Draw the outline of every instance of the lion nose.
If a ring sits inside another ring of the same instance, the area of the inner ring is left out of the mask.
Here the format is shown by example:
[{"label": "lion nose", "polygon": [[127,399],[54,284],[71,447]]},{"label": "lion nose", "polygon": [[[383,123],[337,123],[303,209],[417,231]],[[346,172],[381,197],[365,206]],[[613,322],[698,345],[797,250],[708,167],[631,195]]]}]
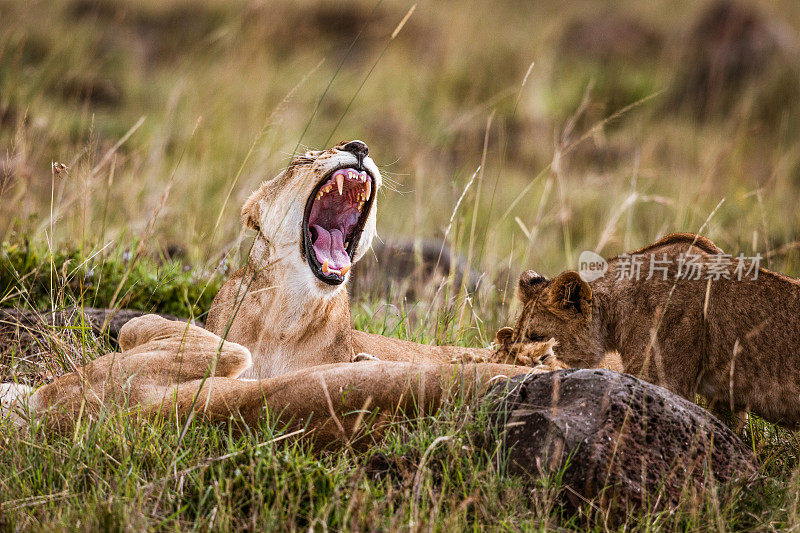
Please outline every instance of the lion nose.
[{"label": "lion nose", "polygon": [[367,145],[363,142],[359,140],[354,140],[347,143],[342,147],[343,151],[347,151],[353,153],[359,160],[363,160],[369,153],[369,149]]}]

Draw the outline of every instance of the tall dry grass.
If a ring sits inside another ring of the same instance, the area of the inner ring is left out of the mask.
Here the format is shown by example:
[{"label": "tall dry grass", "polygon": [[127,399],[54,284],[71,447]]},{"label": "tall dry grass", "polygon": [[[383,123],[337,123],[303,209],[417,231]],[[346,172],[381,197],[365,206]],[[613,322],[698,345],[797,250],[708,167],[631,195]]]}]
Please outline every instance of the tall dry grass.
[{"label": "tall dry grass", "polygon": [[[645,244],[668,232],[697,230],[713,213],[704,232],[729,252],[766,255],[770,268],[798,275],[800,163],[797,104],[781,84],[786,68],[763,72],[740,91],[726,112],[701,118],[670,98],[692,46],[691,29],[706,4],[698,1],[666,2],[493,3],[360,1],[341,4],[320,0],[258,2],[62,0],[0,3],[0,240],[46,250],[38,275],[46,276],[51,308],[74,305],[75,271],[115,266],[110,295],[78,283],[85,300],[155,306],[130,285],[151,274],[156,286],[202,286],[200,293],[173,297],[190,314],[225,270],[241,264],[251,236],[239,226],[238,207],[259,182],[278,173],[298,150],[352,138],[366,140],[387,181],[379,199],[379,233],[387,241],[431,239],[464,258],[481,279],[477,292],[452,276],[416,281],[413,293],[401,283],[353,294],[356,326],[410,339],[483,344],[515,314],[514,287],[519,271],[530,267],[549,276],[572,266],[582,249],[610,255]],[[127,515],[136,528],[156,525],[153,516],[174,527],[226,528],[251,515],[255,525],[294,520],[295,528],[359,524],[364,528],[438,524],[464,528],[482,522],[498,528],[581,527],[584,519],[564,517],[551,498],[531,507],[517,500],[518,488],[475,457],[460,458],[456,443],[448,443],[441,459],[471,473],[424,477],[423,510],[409,508],[405,486],[370,482],[361,457],[315,459],[294,447],[244,454],[242,460],[208,467],[170,487],[158,512],[140,485],[167,473],[157,451],[174,444],[177,435],[130,427],[115,419],[112,432],[90,427],[47,449],[35,440],[14,443],[0,485],[10,495],[0,509],[29,527],[64,527],[80,519],[86,528],[104,527]],[[772,488],[761,499],[692,509],[682,518],[650,516],[630,527],[722,529],[759,523],[790,527],[797,521],[796,501]],[[747,433],[776,485],[796,486],[796,437],[773,426],[757,424]],[[618,51],[612,41],[584,47],[575,27],[620,16],[658,41],[657,47]],[[52,373],[69,369],[78,352],[89,357],[108,347],[82,330],[47,331]],[[793,0],[754,2],[795,61],[800,9]],[[215,429],[197,429],[181,457],[183,467],[247,445]],[[438,432],[401,433],[381,449],[395,458],[432,442]],[[273,479],[289,485],[260,519],[246,512],[265,503],[259,487]],[[22,304],[33,277],[19,277],[0,297]],[[175,255],[192,271],[176,285],[174,272],[158,265],[164,255]],[[77,249],[76,264],[53,268],[58,251]],[[87,497],[93,511],[86,520],[80,510]]]}]

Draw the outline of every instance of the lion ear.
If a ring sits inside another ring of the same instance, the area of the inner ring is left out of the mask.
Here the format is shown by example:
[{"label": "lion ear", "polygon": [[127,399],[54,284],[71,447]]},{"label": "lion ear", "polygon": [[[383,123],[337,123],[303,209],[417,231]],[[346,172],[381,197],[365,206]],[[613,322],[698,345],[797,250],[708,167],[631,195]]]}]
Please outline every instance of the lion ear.
[{"label": "lion ear", "polygon": [[241,219],[243,224],[247,227],[259,231],[261,222],[260,203],[259,201],[263,195],[262,188],[260,188],[250,195],[243,205],[241,212]]},{"label": "lion ear", "polygon": [[592,290],[588,283],[583,280],[577,272],[573,271],[566,271],[554,278],[550,284],[548,301],[550,305],[560,309],[576,313],[588,320],[591,316],[593,300]]},{"label": "lion ear", "polygon": [[518,284],[518,296],[523,305],[533,298],[536,294],[540,292],[542,286],[547,281],[545,277],[540,275],[532,270],[526,270],[520,277]]},{"label": "lion ear", "polygon": [[512,341],[514,330],[512,327],[503,327],[497,331],[495,339],[495,344],[499,346],[506,346]]}]

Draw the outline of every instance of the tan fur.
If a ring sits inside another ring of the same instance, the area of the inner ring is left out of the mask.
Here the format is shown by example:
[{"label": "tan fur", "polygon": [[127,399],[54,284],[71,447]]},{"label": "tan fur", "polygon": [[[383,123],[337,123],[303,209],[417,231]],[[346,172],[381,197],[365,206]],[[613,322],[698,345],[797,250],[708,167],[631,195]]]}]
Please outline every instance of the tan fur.
[{"label": "tan fur", "polygon": [[[265,417],[313,436],[316,444],[350,441],[359,437],[366,425],[372,425],[371,439],[380,437],[387,421],[398,415],[413,416],[421,410],[437,408],[446,397],[457,392],[469,399],[487,387],[495,377],[525,373],[531,369],[505,365],[450,365],[372,362],[323,365],[257,381],[236,379],[250,363],[250,354],[247,349],[193,325],[147,315],[131,320],[122,328],[120,338],[123,351],[102,356],[77,371],[65,375],[35,391],[2,398],[4,410],[15,412],[17,426],[26,426],[27,422],[42,423],[51,431],[71,431],[79,419],[92,419],[105,408],[120,408],[147,418],[162,416],[186,419],[193,411],[215,422],[229,421],[255,426]],[[2,387],[8,394],[20,392],[11,387]]]},{"label": "tan fur", "polygon": [[[247,199],[242,210],[243,223],[258,232],[246,266],[232,275],[219,292],[210,309],[207,328],[220,336],[249,348],[255,364],[242,375],[247,378],[268,378],[312,366],[368,359],[363,354],[385,361],[448,363],[452,361],[478,362],[487,360],[492,352],[483,349],[425,345],[352,330],[348,295],[344,284],[337,286],[326,285],[313,276],[302,253],[300,228],[305,204],[314,187],[331,169],[343,164],[356,164],[355,156],[343,150],[344,142],[328,150],[308,153],[294,160],[286,171],[264,184]],[[374,202],[354,260],[358,260],[370,246],[374,235],[377,206]],[[364,164],[375,179],[373,195],[381,188],[381,175],[371,158],[365,157]]]},{"label": "tan fur", "polygon": [[[486,361],[491,351],[467,348],[429,346],[351,330],[348,297],[343,285],[331,286],[320,282],[309,269],[301,248],[301,228],[306,201],[318,182],[334,168],[352,165],[356,157],[342,149],[344,143],[324,152],[311,152],[294,160],[284,173],[265,183],[247,199],[242,210],[242,222],[258,232],[247,265],[231,277],[214,300],[207,323],[210,331],[151,315],[129,321],[119,333],[122,352],[104,355],[77,371],[63,376],[35,391],[4,385],[3,411],[13,415],[16,426],[25,425],[26,417],[41,418],[52,430],[70,430],[81,417],[93,417],[105,407],[121,407],[149,417],[159,415],[186,417],[194,410],[215,421],[234,420],[255,426],[264,415],[314,434],[318,444],[357,438],[364,410],[377,415],[378,429],[370,435],[379,438],[381,422],[397,414],[412,415],[422,409],[435,408],[455,390],[469,397],[487,386],[493,378],[537,371],[521,366],[494,364],[462,364]],[[353,262],[366,252],[375,233],[376,202],[373,202]],[[380,173],[368,156],[363,163],[374,179],[375,195],[381,184]]]},{"label": "tan fur", "polygon": [[[536,369],[555,370],[570,368],[564,361],[557,358],[556,353],[558,342],[554,337],[545,340],[527,341],[523,340],[519,341],[514,340],[515,329],[511,327],[503,327],[497,332],[495,340],[496,349],[487,361],[500,364],[511,364],[531,367]],[[602,368],[624,373],[624,368],[619,353],[614,350],[604,353],[601,361],[597,364],[596,368]]]},{"label": "tan fur", "polygon": [[[608,350],[618,350],[625,370],[693,400],[696,393],[733,410],[752,410],[769,420],[795,426],[800,422],[800,313],[800,281],[760,268],[757,281],[745,274],[740,282],[734,273],[738,260],[734,257],[728,265],[732,280],[676,279],[678,258],[688,252],[699,255],[698,262],[704,266],[701,278],[705,278],[708,267],[722,251],[708,239],[691,234],[673,234],[630,254],[642,255],[642,276],[638,279],[616,279],[622,256],[608,260],[608,270],[604,277],[587,284],[574,272],[565,272],[549,282],[529,271],[520,278],[520,294],[524,302],[524,309],[506,345],[553,337],[559,342],[556,353],[560,365],[575,367],[594,367]],[[659,270],[647,281],[651,257],[671,262],[666,281]]]}]

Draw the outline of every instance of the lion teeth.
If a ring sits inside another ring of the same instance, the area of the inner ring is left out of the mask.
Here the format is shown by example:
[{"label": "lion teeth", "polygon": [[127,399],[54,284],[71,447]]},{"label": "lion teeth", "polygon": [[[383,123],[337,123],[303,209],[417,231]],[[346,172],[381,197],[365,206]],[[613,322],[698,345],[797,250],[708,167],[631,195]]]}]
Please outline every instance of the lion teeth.
[{"label": "lion teeth", "polygon": [[342,269],[338,270],[330,267],[327,259],[323,261],[322,270],[324,274],[333,273],[342,276],[348,271],[350,267],[343,267]]},{"label": "lion teeth", "polygon": [[343,193],[344,179],[344,175],[342,174],[338,174],[335,179],[336,179],[336,183],[338,188],[339,195],[341,196]]},{"label": "lion teeth", "polygon": [[365,183],[365,197],[368,198],[370,197],[371,193],[371,182],[368,180],[366,180]]}]

